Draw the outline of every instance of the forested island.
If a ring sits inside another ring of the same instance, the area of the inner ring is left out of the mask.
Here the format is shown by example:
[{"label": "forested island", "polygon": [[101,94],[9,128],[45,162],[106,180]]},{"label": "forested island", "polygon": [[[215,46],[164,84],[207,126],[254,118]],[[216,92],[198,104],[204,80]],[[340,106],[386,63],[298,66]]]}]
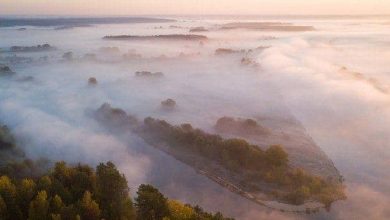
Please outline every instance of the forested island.
[{"label": "forested island", "polygon": [[313,26],[295,25],[291,23],[273,22],[231,22],[233,23],[228,23],[221,25],[220,30],[227,30],[242,29],[258,31],[276,31],[291,32],[310,31],[314,31],[315,29]]},{"label": "forested island", "polygon": [[[96,111],[95,116],[97,120],[112,131],[130,131],[139,135],[147,142],[197,170],[197,171],[230,190],[261,204],[260,198],[268,200],[272,199],[294,205],[299,205],[309,201],[317,201],[328,207],[335,201],[345,198],[343,183],[338,179],[326,179],[309,173],[302,169],[293,168],[289,166],[289,156],[282,146],[276,145],[270,146],[267,150],[263,150],[258,146],[249,143],[245,140],[237,138],[225,139],[218,135],[206,133],[200,129],[193,128],[190,124],[172,125],[165,121],[148,117],[143,122],[139,122],[136,117],[129,115],[121,109],[113,108],[108,104],[104,104]],[[244,121],[249,126],[258,126],[252,121]]]},{"label": "forested island", "polygon": [[6,126],[0,126],[0,220],[98,220],[102,219],[111,220],[145,220],[149,219],[164,220],[232,220],[232,218],[226,218],[220,213],[213,214],[205,211],[200,206],[193,206],[166,198],[159,190],[148,184],[139,185],[135,199],[131,198],[127,181],[112,162],[100,163],[95,169],[85,164],[69,165],[63,161],[54,163],[47,160],[29,160],[15,144],[15,140]]},{"label": "forested island", "polygon": [[188,41],[195,40],[197,41],[202,40],[208,40],[207,36],[202,35],[186,34],[169,34],[165,35],[152,35],[148,36],[128,35],[121,35],[107,36],[103,37],[103,39],[110,40],[184,40]]},{"label": "forested island", "polygon": [[56,48],[48,44],[41,44],[43,45],[29,46],[13,46],[10,48],[10,52],[38,52],[54,50]]}]

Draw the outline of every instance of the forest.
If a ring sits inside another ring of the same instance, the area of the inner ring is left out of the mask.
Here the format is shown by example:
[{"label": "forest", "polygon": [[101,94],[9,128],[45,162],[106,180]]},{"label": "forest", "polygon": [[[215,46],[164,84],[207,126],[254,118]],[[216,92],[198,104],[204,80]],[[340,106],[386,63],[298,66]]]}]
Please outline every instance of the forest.
[{"label": "forest", "polygon": [[138,187],[135,198],[131,197],[130,190],[125,177],[112,162],[100,163],[95,169],[88,165],[83,164],[69,165],[63,161],[53,163],[44,159],[35,161],[28,159],[22,154],[9,154],[9,152],[21,152],[7,127],[0,126],[0,155],[2,159],[0,163],[0,220],[7,220],[97,220],[101,219],[114,220],[231,220],[231,218],[226,218],[220,213],[213,214],[205,211],[200,206],[193,206],[166,198],[158,189],[148,184],[143,184]]},{"label": "forest", "polygon": [[210,134],[198,129],[193,128],[190,124],[185,124],[174,126],[163,120],[154,119],[149,117],[144,120],[144,130],[156,140],[168,143],[168,146],[178,151],[189,152],[212,161],[216,162],[224,168],[235,174],[240,175],[246,180],[245,185],[256,184],[263,182],[271,184],[272,192],[273,196],[289,203],[299,205],[310,199],[318,201],[329,207],[333,201],[345,198],[344,189],[340,179],[327,179],[311,174],[300,168],[293,168],[288,165],[288,155],[282,146],[276,145],[271,146],[264,151],[258,146],[250,144],[246,140],[237,138],[229,139],[225,139],[218,135],[214,134]]}]

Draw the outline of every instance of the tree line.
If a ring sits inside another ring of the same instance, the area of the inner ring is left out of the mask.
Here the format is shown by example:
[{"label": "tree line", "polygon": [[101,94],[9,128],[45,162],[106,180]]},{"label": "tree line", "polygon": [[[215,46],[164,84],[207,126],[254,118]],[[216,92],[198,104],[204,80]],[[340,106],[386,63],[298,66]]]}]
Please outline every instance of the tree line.
[{"label": "tree line", "polygon": [[139,186],[134,201],[130,195],[130,191],[125,177],[112,162],[100,163],[95,169],[87,165],[79,164],[71,166],[63,162],[53,163],[47,159],[31,160],[26,157],[23,152],[15,143],[15,139],[6,126],[0,126],[0,220],[99,220],[103,219],[108,220],[233,220],[225,217],[220,213],[208,213],[198,206],[193,206],[166,198],[159,190],[150,185],[144,184]]},{"label": "tree line", "polygon": [[345,198],[344,189],[339,180],[327,179],[308,173],[302,169],[294,169],[288,166],[288,155],[282,146],[276,145],[271,146],[263,151],[259,146],[248,143],[246,140],[237,138],[225,139],[219,135],[207,133],[200,129],[193,128],[190,124],[172,125],[165,121],[149,117],[144,120],[144,132],[152,136],[154,139],[168,143],[168,146],[175,150],[188,152],[218,163],[226,169],[232,172],[245,177],[245,184],[249,185],[251,183],[255,186],[260,182],[267,182],[274,186],[272,193],[275,197],[293,204],[303,204],[307,199],[312,199],[324,203],[327,207],[334,201]]},{"label": "tree line", "polygon": [[57,162],[52,169],[43,175],[38,177],[14,178],[5,175],[1,175],[0,180],[0,219],[5,220],[97,220],[105,219],[108,220],[230,220],[230,218],[226,218],[220,213],[213,214],[206,212],[201,208],[197,206],[193,207],[174,200],[170,200],[163,195],[159,190],[150,185],[144,184],[140,185],[137,191],[137,195],[133,201],[130,195],[129,189],[126,178],[121,174],[113,163],[109,162],[100,164],[94,169],[87,165],[79,164],[71,167],[64,162]]}]

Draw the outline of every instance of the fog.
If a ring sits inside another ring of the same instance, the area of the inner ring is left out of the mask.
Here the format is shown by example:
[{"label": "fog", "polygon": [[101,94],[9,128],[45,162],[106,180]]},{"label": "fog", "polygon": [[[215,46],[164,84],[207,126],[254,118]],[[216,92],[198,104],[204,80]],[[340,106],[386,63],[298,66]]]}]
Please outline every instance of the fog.
[{"label": "fog", "polygon": [[[103,161],[112,160],[126,176],[133,194],[139,184],[147,182],[158,186],[168,197],[200,205],[211,211],[218,210],[227,215],[243,219],[390,219],[390,175],[387,169],[390,165],[390,32],[386,24],[390,18],[379,20],[366,20],[349,18],[337,20],[314,19],[296,20],[282,20],[298,25],[314,26],[315,31],[301,32],[280,32],[245,30],[220,30],[218,25],[232,21],[227,19],[209,19],[179,18],[177,22],[153,23],[106,24],[57,30],[53,27],[22,26],[0,27],[0,63],[8,65],[16,73],[12,76],[0,76],[0,122],[9,126],[28,155],[33,158],[46,157],[53,160],[63,160],[73,163],[83,162],[93,165]],[[173,124],[188,123],[212,133],[217,119],[223,116],[254,118],[272,128],[272,122],[260,119],[297,120],[302,124],[306,132],[329,157],[346,180],[348,200],[336,202],[329,212],[324,211],[310,215],[287,214],[262,207],[228,191],[205,177],[198,174],[191,168],[156,150],[135,135],[121,135],[109,133],[90,116],[90,112],[100,107],[104,102],[120,108],[140,119],[150,116],[166,120]],[[141,35],[188,34],[189,29],[201,26],[208,28],[208,32],[195,33],[209,37],[205,42],[172,40],[123,41],[103,40],[105,35]],[[47,43],[54,46],[55,50],[40,52],[6,52],[10,46],[32,46]],[[152,79],[136,77],[135,71],[163,72],[165,77]],[[177,106],[173,111],[162,110],[160,102],[169,98],[176,100]],[[217,48],[253,51],[219,55],[214,55]],[[62,57],[64,52],[73,52],[73,60],[67,60]],[[96,77],[98,84],[93,86],[87,84],[90,77]],[[252,61],[249,65],[240,64],[243,56]],[[120,51],[107,51],[102,47],[117,47]],[[31,75],[33,80],[20,80]],[[84,57],[92,52],[96,57]],[[129,54],[128,58],[123,58],[122,54]],[[138,53],[141,57],[130,57]]]}]

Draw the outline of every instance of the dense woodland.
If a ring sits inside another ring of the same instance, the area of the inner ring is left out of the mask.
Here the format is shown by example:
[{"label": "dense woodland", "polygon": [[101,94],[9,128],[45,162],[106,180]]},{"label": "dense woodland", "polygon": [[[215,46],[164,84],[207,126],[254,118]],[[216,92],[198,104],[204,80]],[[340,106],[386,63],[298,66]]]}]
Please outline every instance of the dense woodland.
[{"label": "dense woodland", "polygon": [[[339,180],[325,179],[310,174],[301,169],[291,169],[288,165],[288,155],[282,147],[277,145],[268,147],[264,152],[260,147],[251,144],[243,139],[223,139],[220,135],[209,134],[199,129],[195,129],[189,124],[184,124],[177,126],[173,126],[165,121],[151,118],[146,118],[144,121],[145,132],[152,135],[156,140],[168,143],[168,145],[176,150],[189,152],[216,162],[228,170],[241,175],[246,175],[246,184],[262,182],[270,183],[276,186],[273,192],[274,196],[293,204],[302,204],[305,200],[312,199],[319,201],[328,206],[334,201],[341,199],[345,197],[342,185]],[[276,190],[281,187],[284,190]]]},{"label": "dense woodland", "polygon": [[101,163],[94,169],[87,165],[78,164],[73,166],[68,165],[64,162],[57,162],[50,169],[51,162],[46,160],[33,161],[26,159],[20,160],[24,155],[15,157],[7,153],[18,149],[7,128],[3,126],[0,130],[0,154],[3,158],[8,157],[7,161],[2,160],[0,164],[0,220],[7,220],[98,220],[102,219],[111,220],[230,220],[220,213],[212,214],[206,212],[198,206],[193,207],[174,200],[169,200],[155,188],[150,185],[142,185],[138,187],[137,195],[134,200],[130,197],[130,192],[126,179],[111,162]]},{"label": "dense woodland", "polygon": [[[241,184],[254,191],[259,190],[258,184],[266,183],[272,186],[273,190],[269,193],[274,197],[286,202],[299,205],[308,200],[314,200],[323,203],[329,208],[332,202],[345,198],[344,189],[341,179],[327,179],[307,173],[302,169],[292,169],[288,164],[288,155],[282,147],[277,145],[271,146],[265,151],[258,146],[248,143],[246,140],[237,138],[231,139],[225,139],[218,135],[206,133],[200,129],[193,128],[190,124],[184,124],[176,126],[172,125],[165,121],[148,117],[141,123],[133,116],[118,108],[113,108],[107,103],[101,106],[95,113],[96,119],[115,132],[122,130],[132,130],[147,139],[151,139],[157,143],[161,143],[165,142],[170,149],[176,152],[183,152],[198,156],[207,159],[212,163],[216,163],[232,173],[242,176],[243,180]],[[248,123],[253,128],[254,121],[244,121],[245,127]]]}]

